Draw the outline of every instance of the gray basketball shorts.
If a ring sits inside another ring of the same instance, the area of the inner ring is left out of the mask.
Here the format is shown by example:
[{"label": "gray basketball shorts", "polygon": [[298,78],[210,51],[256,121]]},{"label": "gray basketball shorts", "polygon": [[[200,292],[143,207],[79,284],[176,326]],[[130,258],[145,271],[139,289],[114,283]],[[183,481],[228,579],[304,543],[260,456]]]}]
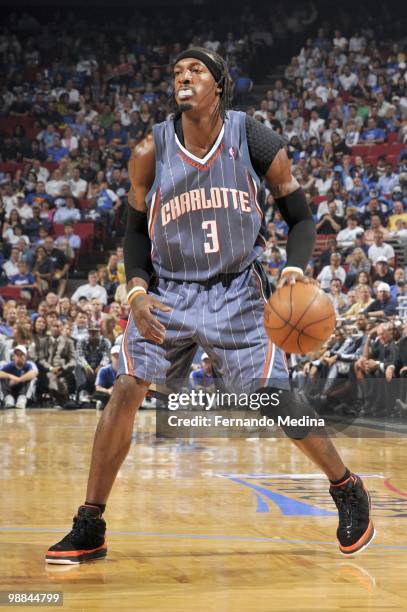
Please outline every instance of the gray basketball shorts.
[{"label": "gray basketball shorts", "polygon": [[161,302],[171,308],[170,312],[155,311],[155,316],[166,327],[165,341],[161,346],[141,336],[130,315],[123,338],[119,360],[118,376],[125,374],[153,383],[172,386],[171,381],[188,381],[191,363],[199,345],[210,356],[215,374],[226,388],[248,393],[265,386],[270,386],[285,389],[289,388],[286,354],[269,340],[264,327],[264,301],[267,295],[263,277],[257,264],[253,264],[240,274],[222,274],[204,282],[184,282],[160,278],[154,289],[150,290]]}]

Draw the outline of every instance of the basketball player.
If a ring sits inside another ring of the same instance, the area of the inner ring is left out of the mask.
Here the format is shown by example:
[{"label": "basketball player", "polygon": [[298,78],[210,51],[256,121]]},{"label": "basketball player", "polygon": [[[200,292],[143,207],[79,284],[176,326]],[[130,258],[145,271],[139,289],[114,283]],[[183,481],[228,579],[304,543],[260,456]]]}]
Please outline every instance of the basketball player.
[{"label": "basketball player", "polygon": [[[230,79],[225,61],[214,52],[192,47],[179,55],[174,64],[174,94],[178,109],[174,117],[153,127],[153,132],[135,148],[128,168],[132,185],[125,241],[125,264],[131,313],[122,344],[117,382],[96,430],[85,504],[79,507],[70,533],[46,552],[48,563],[78,563],[106,556],[104,511],[106,502],[119,469],[129,450],[135,414],[152,382],[163,381],[181,356],[187,372],[198,344],[204,349],[225,384],[251,391],[255,380],[258,386],[289,390],[285,356],[277,347],[270,345],[263,324],[264,297],[268,296],[256,260],[263,247],[262,214],[257,197],[261,179],[265,179],[290,230],[287,245],[287,265],[281,274],[280,284],[304,282],[303,273],[313,251],[315,228],[303,191],[293,177],[283,143],[273,131],[242,113],[228,110],[230,98]],[[345,554],[357,552],[367,545],[374,536],[369,497],[360,478],[348,470],[327,437],[309,435],[292,441],[322,469],[330,481],[330,491],[339,512],[338,538],[340,550]],[[290,411],[289,391],[283,391],[282,398]]]}]

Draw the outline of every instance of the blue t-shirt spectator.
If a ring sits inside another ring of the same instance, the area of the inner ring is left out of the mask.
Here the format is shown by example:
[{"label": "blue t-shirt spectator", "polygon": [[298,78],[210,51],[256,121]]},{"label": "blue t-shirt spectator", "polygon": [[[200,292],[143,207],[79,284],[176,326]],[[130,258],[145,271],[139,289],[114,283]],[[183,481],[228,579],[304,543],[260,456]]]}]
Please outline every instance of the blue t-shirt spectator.
[{"label": "blue t-shirt spectator", "polygon": [[1,367],[2,371],[20,378],[21,377],[28,372],[34,369],[35,365],[31,361],[27,361],[22,368],[18,368],[14,362],[15,361],[11,361]]},{"label": "blue t-shirt spectator", "polygon": [[362,132],[361,139],[361,140],[368,141],[384,140],[385,136],[385,133],[383,129],[379,128],[372,128],[370,129],[366,129]]},{"label": "blue t-shirt spectator", "polygon": [[117,373],[113,368],[111,364],[103,367],[98,371],[96,379],[95,384],[107,389],[111,388],[115,382]]},{"label": "blue t-shirt spectator", "polygon": [[213,385],[214,381],[213,376],[206,373],[203,368],[201,368],[192,372],[191,379],[193,387],[209,387]]},{"label": "blue t-shirt spectator", "polygon": [[47,149],[47,156],[51,161],[58,162],[64,157],[68,156],[69,152],[67,148],[62,146],[52,146],[48,148]]}]

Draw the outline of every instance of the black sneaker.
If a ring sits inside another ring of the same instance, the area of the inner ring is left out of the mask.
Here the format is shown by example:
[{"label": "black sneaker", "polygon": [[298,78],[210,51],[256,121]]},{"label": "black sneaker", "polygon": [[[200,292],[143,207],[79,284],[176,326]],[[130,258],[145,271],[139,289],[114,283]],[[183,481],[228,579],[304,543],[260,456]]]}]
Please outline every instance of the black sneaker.
[{"label": "black sneaker", "polygon": [[106,524],[98,507],[89,505],[84,505],[79,507],[78,514],[74,517],[72,530],[59,542],[48,549],[45,559],[47,563],[56,564],[78,564],[86,561],[98,559],[105,557],[107,553],[107,548],[105,540],[105,536]]},{"label": "black sneaker", "polygon": [[341,483],[330,486],[330,493],[337,507],[339,515],[339,525],[337,531],[337,537],[340,551],[345,555],[353,554],[360,551],[368,545],[374,537],[375,533],[374,527],[370,515],[370,497],[368,491],[366,490],[360,477],[352,473],[349,477]]}]

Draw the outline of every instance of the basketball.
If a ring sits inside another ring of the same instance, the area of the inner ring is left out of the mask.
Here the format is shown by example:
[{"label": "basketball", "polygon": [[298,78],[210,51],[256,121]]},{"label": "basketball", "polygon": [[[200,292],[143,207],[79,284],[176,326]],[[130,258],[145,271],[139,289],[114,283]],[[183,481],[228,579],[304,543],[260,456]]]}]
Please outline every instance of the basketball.
[{"label": "basketball", "polygon": [[314,284],[298,282],[293,285],[286,285],[274,292],[270,300],[266,303],[264,319],[265,328],[271,341],[284,350],[289,353],[303,354],[318,349],[331,335],[335,326],[336,319],[334,307],[328,296]]}]

